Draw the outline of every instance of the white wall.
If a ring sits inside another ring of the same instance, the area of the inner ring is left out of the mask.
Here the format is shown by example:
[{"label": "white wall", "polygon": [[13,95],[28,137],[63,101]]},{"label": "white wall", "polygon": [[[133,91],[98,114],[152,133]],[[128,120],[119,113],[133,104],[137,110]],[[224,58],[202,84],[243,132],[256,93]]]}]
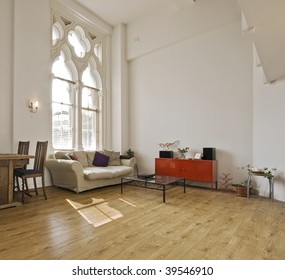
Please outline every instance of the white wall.
[{"label": "white wall", "polygon": [[0,92],[0,153],[12,152],[13,144],[11,140],[12,136],[12,132],[13,126],[11,125],[13,121],[12,116],[13,108],[12,104],[13,94],[13,84],[12,80],[13,72],[13,28],[13,1],[9,0],[0,0],[0,39],[1,37],[0,49]]},{"label": "white wall", "polygon": [[[1,115],[1,150],[3,152],[17,152],[17,144],[19,140],[31,140],[31,152],[32,154],[37,140],[50,140],[50,131],[49,126],[50,122],[49,113],[50,99],[49,88],[50,44],[50,16],[49,1],[25,0],[27,1],[14,0],[16,1],[1,1],[1,5],[0,9],[1,15],[1,62],[4,64],[1,68]],[[38,100],[40,105],[39,113],[34,114],[29,112],[28,103],[29,99]],[[34,14],[35,9],[39,12]]]},{"label": "white wall", "polygon": [[238,181],[246,176],[237,169],[252,161],[252,131],[253,117],[252,110],[253,106],[252,85],[252,46],[249,39],[241,35],[240,21],[235,21],[202,34],[165,47],[132,60],[129,66],[130,96],[130,144],[138,157],[140,171],[154,171],[154,158],[158,156],[159,149],[158,143],[179,140],[179,147],[190,146],[190,157],[196,152],[201,152],[203,147],[213,147],[217,148],[217,153],[219,176],[224,172],[231,172]]},{"label": "white wall", "polygon": [[[16,152],[17,148],[17,144],[19,140],[31,140],[31,153],[33,153],[33,148],[38,140],[50,140],[50,131],[49,126],[50,122],[49,113],[50,99],[49,88],[50,44],[50,16],[49,1],[25,0],[27,1],[14,0],[16,1],[1,1],[1,53],[0,51],[2,65],[1,70],[1,115],[1,152]],[[39,112],[35,114],[29,112],[28,103],[29,99],[38,99],[40,106]],[[35,9],[39,12],[34,14]]]},{"label": "white wall", "polygon": [[[49,141],[49,151],[51,147],[51,110],[50,106],[51,102],[50,87],[50,53],[51,31],[51,17],[49,4],[48,0],[41,1],[31,0],[15,0],[15,17],[14,40],[14,95],[13,106],[14,110],[13,115],[14,119],[13,128],[13,137],[14,151],[16,151],[18,141],[22,140],[25,141],[30,140],[30,153],[34,152],[37,141]],[[37,113],[31,113],[28,107],[29,100],[39,101],[39,109]]]},{"label": "white wall", "polygon": [[[285,114],[284,106],[285,102],[285,81],[281,80],[271,84],[264,84],[264,75],[261,67],[256,67],[256,60],[253,67],[254,89],[254,119],[253,142],[253,165],[259,167],[277,168],[275,182],[275,198],[279,200],[285,201],[285,167],[284,162],[285,154],[284,150],[285,136],[285,128],[284,124]],[[268,182],[263,178],[259,178],[255,177],[255,186],[261,195],[268,196]]]},{"label": "white wall", "polygon": [[111,95],[112,105],[112,135],[111,148],[122,153],[124,153],[127,149],[129,144],[128,117],[129,117],[128,112],[129,103],[128,102],[128,64],[126,60],[125,42],[126,40],[126,28],[124,24],[121,24],[116,26],[113,30],[112,39],[112,91]]}]

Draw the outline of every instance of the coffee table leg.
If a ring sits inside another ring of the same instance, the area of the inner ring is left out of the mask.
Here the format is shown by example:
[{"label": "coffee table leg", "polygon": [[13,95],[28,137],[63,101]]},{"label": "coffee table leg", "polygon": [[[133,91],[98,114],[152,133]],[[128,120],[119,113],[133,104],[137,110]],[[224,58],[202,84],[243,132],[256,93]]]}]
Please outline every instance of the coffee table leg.
[{"label": "coffee table leg", "polygon": [[184,192],[185,194],[186,190],[185,178],[183,180],[184,188]]},{"label": "coffee table leg", "polygon": [[163,203],[165,203],[165,185],[163,185]]}]

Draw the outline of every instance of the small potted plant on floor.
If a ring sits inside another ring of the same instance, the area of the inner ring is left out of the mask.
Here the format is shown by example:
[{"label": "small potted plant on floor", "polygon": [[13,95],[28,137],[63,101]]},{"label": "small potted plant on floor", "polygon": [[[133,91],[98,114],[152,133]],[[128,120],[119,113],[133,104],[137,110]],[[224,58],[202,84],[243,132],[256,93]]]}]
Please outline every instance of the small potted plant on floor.
[{"label": "small potted plant on floor", "polygon": [[234,186],[236,190],[236,194],[237,196],[246,197],[247,195],[247,182],[242,182],[238,184],[232,184],[233,188]]},{"label": "small potted plant on floor", "polygon": [[[239,183],[235,183],[231,185],[235,188],[237,196],[246,197],[247,197],[247,186],[250,173],[252,169],[251,168],[250,164],[249,163],[246,167],[242,166],[241,168],[242,170],[246,170],[247,175],[247,179]],[[252,193],[252,185],[250,180],[249,185],[249,192]]]}]

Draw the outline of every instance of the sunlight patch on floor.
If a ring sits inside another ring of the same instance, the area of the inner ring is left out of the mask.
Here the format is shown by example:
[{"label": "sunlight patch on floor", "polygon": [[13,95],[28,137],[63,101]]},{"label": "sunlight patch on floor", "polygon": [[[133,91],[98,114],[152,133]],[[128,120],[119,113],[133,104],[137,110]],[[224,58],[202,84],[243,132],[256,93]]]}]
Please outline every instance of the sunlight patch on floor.
[{"label": "sunlight patch on floor", "polygon": [[123,217],[122,213],[119,211],[109,206],[107,202],[106,203],[104,199],[98,199],[92,198],[92,202],[88,204],[83,204],[67,199],[67,201],[74,209],[78,210],[78,212],[88,223],[93,225],[94,227],[98,227],[102,225],[110,222],[116,219]]},{"label": "sunlight patch on floor", "polygon": [[119,198],[120,201],[125,202],[125,203],[134,207],[136,207],[136,205],[128,201],[121,198]]},{"label": "sunlight patch on floor", "polygon": [[92,205],[100,203],[106,201],[103,199],[99,199],[91,198],[92,202],[88,204],[83,204],[73,201],[72,201],[68,199],[66,199],[70,204],[71,205],[75,208],[73,209],[79,209],[85,207],[92,206]]}]

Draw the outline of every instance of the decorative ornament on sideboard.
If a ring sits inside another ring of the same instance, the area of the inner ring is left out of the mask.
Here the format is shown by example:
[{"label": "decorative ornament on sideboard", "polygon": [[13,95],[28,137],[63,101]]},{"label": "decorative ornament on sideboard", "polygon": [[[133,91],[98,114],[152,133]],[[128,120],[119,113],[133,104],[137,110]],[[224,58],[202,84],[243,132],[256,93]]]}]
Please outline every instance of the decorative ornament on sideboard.
[{"label": "decorative ornament on sideboard", "polygon": [[164,150],[167,150],[167,152],[170,148],[171,147],[175,145],[178,141],[177,139],[176,141],[172,142],[161,143],[157,144]]},{"label": "decorative ornament on sideboard", "polygon": [[162,158],[173,158],[173,151],[169,149],[174,146],[178,141],[177,140],[173,142],[159,143],[158,145],[164,150],[159,151],[159,157]]}]

